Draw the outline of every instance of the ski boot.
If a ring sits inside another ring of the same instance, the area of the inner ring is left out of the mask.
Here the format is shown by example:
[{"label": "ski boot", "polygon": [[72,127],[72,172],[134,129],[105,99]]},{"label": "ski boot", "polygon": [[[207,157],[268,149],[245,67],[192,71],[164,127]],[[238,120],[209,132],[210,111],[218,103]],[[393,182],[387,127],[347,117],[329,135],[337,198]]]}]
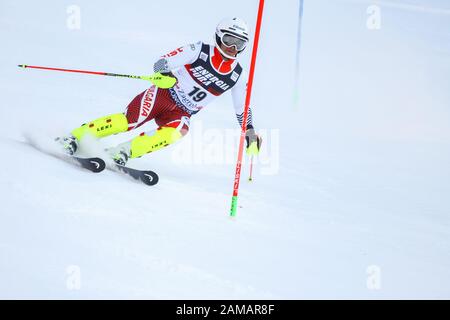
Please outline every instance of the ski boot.
[{"label": "ski boot", "polygon": [[127,162],[129,157],[128,156],[125,152],[121,151],[120,152],[113,156],[113,158],[112,158],[115,163],[122,166],[125,166]]},{"label": "ski boot", "polygon": [[62,146],[65,152],[69,155],[74,155],[76,152],[78,148],[78,143],[76,138],[72,136],[67,136],[69,137],[59,137],[54,140],[57,141],[62,145]]},{"label": "ski boot", "polygon": [[121,166],[125,166],[129,158],[130,158],[129,154],[130,154],[126,147],[123,144],[116,147],[109,148],[104,150],[110,155],[110,156],[113,161],[117,164]]}]

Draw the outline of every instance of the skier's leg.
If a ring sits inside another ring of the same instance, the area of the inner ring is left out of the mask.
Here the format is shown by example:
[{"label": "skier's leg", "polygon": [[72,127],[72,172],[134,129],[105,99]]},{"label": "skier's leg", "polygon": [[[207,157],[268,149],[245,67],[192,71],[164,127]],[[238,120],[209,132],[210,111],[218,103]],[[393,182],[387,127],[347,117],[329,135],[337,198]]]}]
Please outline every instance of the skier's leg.
[{"label": "skier's leg", "polygon": [[100,138],[134,129],[142,125],[146,122],[154,118],[158,114],[158,110],[153,110],[154,103],[157,91],[157,87],[153,86],[136,96],[129,104],[125,112],[114,114],[99,118],[83,125],[73,130],[69,136],[58,138],[69,154],[76,153],[78,142],[88,135],[98,138]]},{"label": "skier's leg", "polygon": [[113,158],[117,163],[124,165],[129,158],[137,158],[149,153],[156,151],[176,142],[188,133],[189,127],[189,116],[187,115],[180,116],[175,112],[169,116],[178,118],[169,122],[150,132],[144,132],[131,140],[121,144],[110,150]]},{"label": "skier's leg", "polygon": [[87,134],[100,138],[134,129],[142,125],[148,121],[154,118],[157,113],[151,111],[158,111],[153,109],[155,104],[156,96],[158,89],[154,86],[153,86],[136,96],[128,105],[125,112],[111,115],[97,119],[81,126],[72,131],[72,135],[79,140],[80,140]]},{"label": "skier's leg", "polygon": [[93,136],[97,138],[102,138],[114,134],[127,131],[128,129],[128,122],[126,116],[122,113],[117,113],[119,114],[114,114],[97,119],[83,125],[73,130],[71,134],[79,141],[87,135]]},{"label": "skier's leg", "polygon": [[181,118],[174,120],[169,123],[163,125],[156,130],[149,133],[143,133],[137,137],[131,140],[130,149],[130,154],[131,158],[141,157],[142,155],[156,151],[176,142],[188,133],[189,127],[189,116],[182,116]]},{"label": "skier's leg", "polygon": [[100,138],[126,131],[128,130],[128,122],[126,117],[123,113],[119,113],[97,119],[83,125],[73,130],[70,135],[56,138],[56,140],[60,142],[63,148],[68,154],[73,155],[77,151],[78,147],[78,142],[82,140],[85,136],[92,136],[98,138]]},{"label": "skier's leg", "polygon": [[128,158],[136,158],[148,153],[158,150],[177,141],[187,133],[189,129],[189,121],[190,115],[178,107],[176,103],[171,96],[169,90],[159,89],[152,87],[144,92],[143,96],[139,99],[139,104],[135,103],[130,105],[127,109],[126,114],[129,130],[137,128],[150,119],[154,119],[159,129],[149,132],[145,132],[129,141],[121,144],[113,148],[108,149],[108,151],[116,162],[120,164],[125,164]]}]

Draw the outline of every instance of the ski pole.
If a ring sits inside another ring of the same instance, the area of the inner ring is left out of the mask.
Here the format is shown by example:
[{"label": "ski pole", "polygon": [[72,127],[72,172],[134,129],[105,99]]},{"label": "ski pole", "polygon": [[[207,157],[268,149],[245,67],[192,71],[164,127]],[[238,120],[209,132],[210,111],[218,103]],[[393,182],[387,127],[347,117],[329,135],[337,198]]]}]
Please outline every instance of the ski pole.
[{"label": "ski pole", "polygon": [[252,181],[252,176],[253,160],[253,154],[250,159],[250,170],[249,179],[247,180]]},{"label": "ski pole", "polygon": [[122,77],[145,80],[152,82],[155,85],[161,88],[169,88],[173,86],[176,82],[176,78],[168,76],[163,75],[160,73],[156,73],[152,75],[142,76],[121,74],[105,72],[101,72],[80,70],[57,68],[38,66],[24,65],[22,64],[17,67],[24,68],[39,69],[44,70],[57,71],[77,73],[90,74],[106,76]]}]

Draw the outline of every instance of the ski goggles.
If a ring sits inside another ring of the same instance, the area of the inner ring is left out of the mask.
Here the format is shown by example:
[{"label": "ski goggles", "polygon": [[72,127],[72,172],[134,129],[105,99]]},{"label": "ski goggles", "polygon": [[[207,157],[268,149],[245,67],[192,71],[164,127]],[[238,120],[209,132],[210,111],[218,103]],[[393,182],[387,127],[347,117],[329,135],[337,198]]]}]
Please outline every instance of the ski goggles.
[{"label": "ski goggles", "polygon": [[226,33],[224,33],[221,39],[222,42],[225,46],[230,47],[235,46],[238,51],[239,51],[243,50],[246,46],[247,44],[247,40],[242,39],[230,34]]}]

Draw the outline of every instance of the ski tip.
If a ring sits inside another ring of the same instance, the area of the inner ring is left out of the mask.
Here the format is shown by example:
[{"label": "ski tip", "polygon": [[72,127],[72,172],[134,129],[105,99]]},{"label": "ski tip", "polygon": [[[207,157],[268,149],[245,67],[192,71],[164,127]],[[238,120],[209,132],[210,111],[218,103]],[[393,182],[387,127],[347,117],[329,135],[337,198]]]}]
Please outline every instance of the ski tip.
[{"label": "ski tip", "polygon": [[26,68],[27,66],[28,65],[19,64],[18,67],[22,68]]},{"label": "ski tip", "polygon": [[68,156],[70,157],[78,162],[83,168],[87,169],[92,172],[97,173],[102,172],[106,167],[106,165],[103,159],[99,158],[80,158],[76,156]]},{"label": "ski tip", "polygon": [[106,164],[103,159],[97,158],[90,158],[89,161],[91,165],[91,171],[95,173],[98,173],[102,171],[106,168]]},{"label": "ski tip", "polygon": [[151,171],[146,171],[142,173],[141,177],[141,181],[145,184],[151,186],[155,185],[158,183],[159,179],[159,177],[155,172]]}]

